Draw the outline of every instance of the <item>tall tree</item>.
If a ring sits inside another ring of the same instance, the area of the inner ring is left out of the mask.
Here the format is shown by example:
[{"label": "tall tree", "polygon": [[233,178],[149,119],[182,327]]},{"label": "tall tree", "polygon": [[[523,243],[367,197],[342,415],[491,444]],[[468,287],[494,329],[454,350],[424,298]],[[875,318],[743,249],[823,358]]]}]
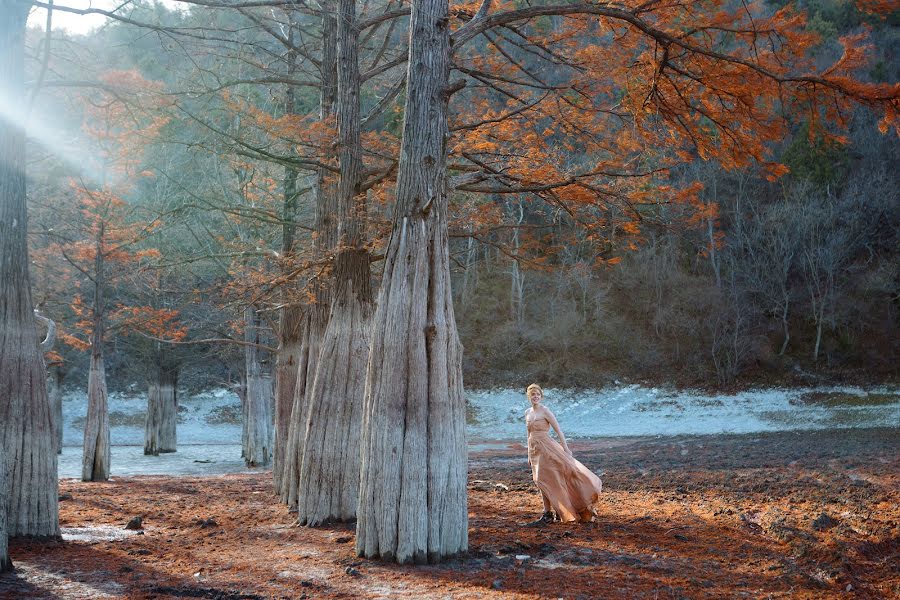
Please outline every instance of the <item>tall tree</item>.
[{"label": "tall tree", "polygon": [[[282,290],[278,329],[279,343],[276,354],[275,377],[275,406],[274,411],[275,433],[273,459],[273,476],[275,492],[280,495],[282,485],[290,425],[290,420],[302,343],[302,327],[303,309],[289,291],[286,283]],[[288,277],[290,265],[296,255],[296,233],[300,192],[298,183],[299,171],[294,165],[286,165],[283,182],[282,222],[282,276]],[[286,74],[289,78],[295,77],[298,67],[298,52],[294,47],[297,37],[297,29],[294,12],[289,10],[287,27]],[[294,114],[297,109],[296,89],[291,84],[285,87],[285,114]]]},{"label": "tall tree", "polygon": [[[282,501],[292,508],[297,505],[299,494],[299,482],[309,410],[308,395],[313,385],[321,343],[321,339],[327,325],[330,305],[330,291],[323,278],[315,274],[308,283],[311,299],[304,308],[300,349],[289,428],[281,494]],[[321,165],[316,171],[314,191],[315,197],[315,228],[316,236],[313,242],[313,260],[319,259],[333,248],[336,233],[334,173]],[[322,56],[319,64],[321,79],[319,110],[319,122],[328,123],[334,119],[337,90],[336,51],[337,22],[334,13],[325,9],[322,13]]]},{"label": "tall tree", "polygon": [[145,434],[144,455],[177,452],[177,417],[178,407],[177,396],[178,362],[173,358],[174,350],[160,342],[154,342],[155,348],[148,386],[148,408],[145,425]]},{"label": "tall tree", "polygon": [[[18,0],[1,0],[0,5],[0,437],[0,454],[9,468],[6,486],[0,496],[8,499],[0,507],[7,514],[6,531],[9,535],[58,536],[57,463],[50,405],[47,394],[44,362],[40,350],[30,288],[27,229],[24,116],[17,111],[24,103],[24,45],[25,23],[31,3]],[[6,556],[0,556],[0,565],[6,565]]]},{"label": "tall tree", "polygon": [[158,256],[158,250],[141,246],[160,223],[157,219],[142,222],[136,219],[125,194],[133,183],[147,139],[155,137],[166,120],[149,109],[159,108],[152,91],[157,87],[133,72],[109,72],[101,78],[107,86],[85,98],[85,128],[97,146],[95,156],[97,161],[91,173],[72,182],[76,201],[62,236],[66,240],[57,247],[70,265],[82,275],[91,288],[90,307],[81,307],[81,297],[76,295],[76,312],[82,312],[83,318],[79,325],[90,341],[86,343],[73,337],[63,338],[90,351],[88,379],[88,410],[85,424],[82,479],[86,481],[105,481],[110,475],[110,449],[104,345],[111,318],[117,312],[127,320],[138,308],[117,307],[110,300],[111,290],[134,276],[145,259]]},{"label": "tall tree", "polygon": [[466,487],[467,465],[461,350],[456,327],[450,285],[446,172],[450,57],[448,0],[415,0],[412,5],[406,100],[393,223],[373,325],[364,404],[356,550],[362,556],[387,558],[401,563],[435,561],[468,549]]},{"label": "tall tree", "polygon": [[271,375],[264,371],[260,347],[263,327],[262,320],[254,306],[244,308],[245,370],[245,382],[243,398],[244,416],[243,456],[247,465],[252,467],[269,466],[273,451],[273,384]]},{"label": "tall tree", "polygon": [[360,123],[359,37],[355,0],[337,0],[337,115],[340,175],[336,204],[338,236],[331,279],[331,311],[321,344],[315,376],[308,400],[308,411],[299,480],[298,519],[301,524],[315,525],[332,520],[347,520],[356,517],[359,475],[359,439],[373,297],[365,229],[366,217],[365,193],[362,189],[363,168]]}]

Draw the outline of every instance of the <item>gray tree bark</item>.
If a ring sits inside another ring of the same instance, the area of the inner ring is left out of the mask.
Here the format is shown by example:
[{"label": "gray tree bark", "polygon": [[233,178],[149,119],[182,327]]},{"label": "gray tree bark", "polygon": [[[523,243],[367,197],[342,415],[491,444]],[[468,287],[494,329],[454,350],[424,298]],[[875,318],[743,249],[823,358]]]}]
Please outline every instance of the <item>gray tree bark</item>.
[{"label": "gray tree bark", "polygon": [[[25,133],[20,124],[8,119],[0,119],[0,454],[10,469],[4,485],[0,484],[0,513],[4,513],[6,534],[10,536],[24,535],[59,537],[58,512],[57,463],[50,406],[47,394],[45,366],[40,350],[35,324],[30,286],[28,248],[26,238],[27,222],[25,160]],[[25,25],[30,3],[17,0],[0,0],[0,101],[14,108],[24,103],[24,47]],[[0,560],[0,568],[7,565],[5,550]]]},{"label": "gray tree bark", "polygon": [[[83,460],[82,465],[82,481],[105,481],[109,479],[111,462],[110,437],[108,415],[108,402],[104,360],[101,351],[92,351],[88,380],[88,411],[85,424]],[[95,337],[93,343],[99,345]]]},{"label": "gray tree bark", "polygon": [[158,345],[157,367],[154,381],[148,385],[148,408],[145,426],[145,436],[144,455],[158,455],[162,453],[177,452],[177,366],[163,356],[164,350]]},{"label": "gray tree bark", "polygon": [[337,114],[340,154],[340,178],[337,197],[338,241],[333,268],[331,310],[321,345],[315,378],[308,396],[308,414],[299,476],[298,523],[314,526],[327,522],[348,520],[355,517],[358,497],[359,465],[359,439],[372,307],[372,293],[368,251],[365,246],[365,194],[360,192],[363,168],[360,134],[360,84],[355,0],[338,0],[337,60],[338,91]]},{"label": "gray tree bark", "polygon": [[467,549],[466,448],[461,352],[454,315],[450,285],[446,179],[447,106],[450,59],[447,0],[414,0],[412,6],[406,104],[394,219],[372,331],[364,405],[356,548],[358,555],[414,563],[434,562]]},{"label": "gray tree bark", "polygon": [[[309,284],[314,298],[304,310],[294,392],[290,418],[284,470],[282,474],[281,499],[292,509],[297,506],[299,491],[299,480],[308,416],[308,394],[313,385],[322,337],[328,322],[330,302],[330,291],[323,281],[315,278]],[[335,194],[333,177],[326,169],[317,170],[315,190],[316,216],[315,228],[317,235],[313,244],[314,257],[321,257],[332,250],[335,244]],[[327,10],[322,13],[323,56],[321,61],[320,120],[326,120],[334,116],[337,89],[336,70],[336,47],[337,21],[332,11]]]},{"label": "gray tree bark", "polygon": [[261,320],[253,307],[247,307],[245,311],[245,341],[249,343],[245,347],[246,385],[244,404],[245,427],[244,450],[243,454],[247,466],[254,467],[269,466],[273,449],[273,395],[272,376],[263,372],[258,347],[252,344],[261,344],[260,331],[262,327]]},{"label": "gray tree bark", "polygon": [[[290,421],[302,342],[301,327],[304,313],[290,293],[281,293],[283,307],[280,312],[279,339],[275,370],[275,429],[273,463],[273,480],[276,494],[281,494],[289,435]],[[286,260],[284,274],[289,268],[288,259],[294,255],[297,212],[299,204],[298,173],[296,168],[286,166],[283,186],[282,237],[282,255]],[[292,113],[297,111],[295,87],[288,85],[285,94],[285,112]],[[293,77],[297,70],[297,51],[290,47],[286,57],[288,78]],[[288,39],[291,45],[295,44],[296,28],[293,12],[288,11]]]},{"label": "gray tree bark", "polygon": [[107,387],[103,354],[103,343],[105,323],[104,274],[104,259],[102,242],[105,231],[105,225],[101,223],[96,240],[94,274],[93,330],[91,340],[91,354],[88,381],[88,406],[84,434],[84,444],[82,470],[82,481],[105,481],[109,479],[111,463]]},{"label": "gray tree bark", "polygon": [[273,466],[273,476],[275,493],[280,495],[284,487],[287,452],[289,442],[290,422],[302,346],[302,338],[303,310],[295,305],[281,309],[279,332],[279,346],[276,358],[275,377],[275,411],[274,418],[275,424]]}]

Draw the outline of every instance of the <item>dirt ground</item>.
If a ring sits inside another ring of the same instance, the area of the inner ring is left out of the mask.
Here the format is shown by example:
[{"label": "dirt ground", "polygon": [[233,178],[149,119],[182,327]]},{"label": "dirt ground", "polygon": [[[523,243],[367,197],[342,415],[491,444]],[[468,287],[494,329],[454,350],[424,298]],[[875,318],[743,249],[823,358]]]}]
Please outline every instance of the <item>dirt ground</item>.
[{"label": "dirt ground", "polygon": [[[746,435],[580,441],[571,444],[578,459],[603,475],[605,491],[600,521],[594,524],[554,524],[537,529],[522,526],[539,515],[542,505],[530,479],[524,448],[519,444],[473,445],[469,481],[470,553],[436,566],[399,566],[356,558],[353,551],[353,525],[344,524],[314,529],[293,526],[291,514],[271,494],[271,473],[182,478],[162,477],[118,478],[106,484],[61,481],[60,517],[66,541],[45,543],[13,539],[9,549],[17,571],[0,577],[0,598],[200,598],[232,600],[266,598],[479,598],[502,599],[547,598],[900,598],[900,429],[882,429]],[[143,532],[124,531],[123,525],[134,516],[143,516]]]}]

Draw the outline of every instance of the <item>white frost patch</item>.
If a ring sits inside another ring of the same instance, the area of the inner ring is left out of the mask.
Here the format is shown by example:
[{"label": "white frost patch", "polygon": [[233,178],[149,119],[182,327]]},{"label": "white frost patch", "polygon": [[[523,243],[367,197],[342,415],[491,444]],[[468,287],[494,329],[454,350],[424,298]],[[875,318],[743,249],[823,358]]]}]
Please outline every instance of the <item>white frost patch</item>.
[{"label": "white frost patch", "polygon": [[100,526],[78,527],[61,527],[61,536],[64,541],[73,542],[84,542],[91,543],[103,541],[114,541],[121,540],[136,535],[138,531],[126,530],[121,526],[114,526],[98,525]]},{"label": "white frost patch", "polygon": [[[144,456],[142,446],[132,446],[114,445],[111,449],[111,477],[142,475],[218,475],[237,472],[254,471],[254,469],[247,469],[241,455],[241,448],[239,444],[207,444],[199,445],[179,444],[177,452],[162,454],[158,456]],[[59,478],[80,478],[82,465],[82,448],[78,446],[64,446],[58,460]]]}]

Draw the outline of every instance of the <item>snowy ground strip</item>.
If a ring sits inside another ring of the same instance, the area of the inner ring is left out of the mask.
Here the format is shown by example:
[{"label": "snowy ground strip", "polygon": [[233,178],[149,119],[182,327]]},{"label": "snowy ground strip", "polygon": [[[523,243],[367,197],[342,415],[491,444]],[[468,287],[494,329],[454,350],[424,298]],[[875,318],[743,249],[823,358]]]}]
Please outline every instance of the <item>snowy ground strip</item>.
[{"label": "snowy ground strip", "polygon": [[[731,395],[712,395],[696,392],[628,385],[596,390],[545,389],[545,404],[554,412],[567,437],[580,438],[662,435],[694,435],[794,430],[887,427],[900,427],[900,389],[884,388],[865,390],[860,388],[842,387],[750,390]],[[469,391],[470,421],[468,431],[470,439],[516,439],[525,437],[524,414],[529,405],[522,391],[512,390]],[[818,396],[847,397],[851,402],[845,406],[809,401]]]},{"label": "snowy ground strip", "polygon": [[[611,438],[629,436],[658,436],[750,433],[772,431],[888,427],[900,427],[900,388],[831,387],[751,390],[733,394],[712,394],[633,385],[619,385],[598,390],[545,389],[545,403],[556,415],[566,435],[571,438]],[[240,454],[240,400],[231,390],[218,389],[191,396],[179,395],[178,453],[149,457],[143,455],[144,423],[147,407],[146,394],[110,394],[109,402],[113,456],[113,475],[215,475],[245,470]],[[525,441],[524,412],[529,406],[522,390],[505,389],[467,391],[469,421],[467,431],[471,447],[476,449],[492,441]],[[60,477],[80,477],[81,449],[86,402],[85,393],[68,393],[64,400],[64,449],[59,461]]]}]

